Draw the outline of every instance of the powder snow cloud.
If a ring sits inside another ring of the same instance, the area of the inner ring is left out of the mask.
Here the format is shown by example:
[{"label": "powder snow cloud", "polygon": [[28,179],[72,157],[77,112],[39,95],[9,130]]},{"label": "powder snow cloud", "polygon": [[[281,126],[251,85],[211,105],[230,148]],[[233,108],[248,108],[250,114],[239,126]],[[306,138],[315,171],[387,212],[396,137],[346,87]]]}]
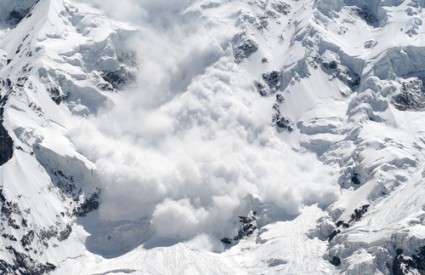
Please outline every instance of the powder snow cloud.
[{"label": "powder snow cloud", "polygon": [[141,28],[140,34],[128,46],[137,51],[139,71],[136,87],[120,92],[112,98],[113,104],[106,107],[94,118],[82,119],[70,134],[77,148],[95,162],[98,169],[103,190],[99,216],[106,221],[135,221],[149,218],[157,236],[179,240],[188,240],[202,234],[218,236],[231,236],[235,230],[234,220],[237,215],[246,215],[251,207],[244,199],[249,194],[258,195],[262,202],[275,204],[285,215],[296,215],[300,213],[304,205],[317,204],[324,207],[338,199],[338,190],[331,169],[322,165],[314,155],[296,153],[283,140],[270,123],[272,111],[267,101],[256,93],[245,71],[233,62],[233,53],[230,45],[236,30],[232,27],[223,27],[220,22],[209,21],[190,9],[195,1],[121,1],[117,8],[116,1],[94,1],[90,1],[119,20],[129,20]]}]

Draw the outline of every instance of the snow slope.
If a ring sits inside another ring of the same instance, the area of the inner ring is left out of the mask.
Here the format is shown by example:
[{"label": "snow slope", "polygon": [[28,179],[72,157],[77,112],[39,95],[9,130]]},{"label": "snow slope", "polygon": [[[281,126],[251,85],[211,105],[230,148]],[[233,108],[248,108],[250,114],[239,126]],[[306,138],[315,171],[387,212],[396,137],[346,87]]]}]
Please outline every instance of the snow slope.
[{"label": "snow slope", "polygon": [[0,271],[5,274],[376,274],[422,274],[425,270],[424,118],[421,113],[425,110],[424,81],[425,47],[423,20],[425,2],[418,0],[368,1],[364,0],[268,1],[125,1],[118,7],[114,1],[62,0],[17,1],[0,0],[0,215]]}]

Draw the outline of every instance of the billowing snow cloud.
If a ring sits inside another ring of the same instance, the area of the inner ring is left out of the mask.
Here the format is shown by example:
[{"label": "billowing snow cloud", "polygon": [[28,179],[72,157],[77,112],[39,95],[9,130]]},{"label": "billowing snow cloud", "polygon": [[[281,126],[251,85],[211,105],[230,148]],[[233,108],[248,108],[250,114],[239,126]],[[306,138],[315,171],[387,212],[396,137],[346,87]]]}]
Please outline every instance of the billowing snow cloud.
[{"label": "billowing snow cloud", "polygon": [[[83,120],[70,134],[78,149],[95,162],[103,185],[102,202],[99,212],[102,219],[110,221],[149,219],[158,237],[187,240],[204,234],[218,236],[232,236],[235,232],[235,216],[248,214],[252,207],[243,199],[249,194],[258,195],[262,202],[275,204],[284,215],[298,215],[306,204],[328,205],[338,198],[338,190],[331,169],[322,165],[314,155],[302,154],[293,151],[271,125],[272,110],[270,99],[260,97],[253,89],[253,79],[234,62],[230,42],[235,33],[232,27],[216,27],[215,22],[208,22],[197,15],[183,13],[193,1],[121,1],[117,8],[116,1],[93,1],[120,20],[130,20],[142,28],[140,36],[134,39],[131,47],[138,52],[139,75],[136,87],[113,96],[113,107],[107,107],[95,118]],[[191,25],[187,17],[198,22]],[[166,13],[168,17],[159,16]]]}]

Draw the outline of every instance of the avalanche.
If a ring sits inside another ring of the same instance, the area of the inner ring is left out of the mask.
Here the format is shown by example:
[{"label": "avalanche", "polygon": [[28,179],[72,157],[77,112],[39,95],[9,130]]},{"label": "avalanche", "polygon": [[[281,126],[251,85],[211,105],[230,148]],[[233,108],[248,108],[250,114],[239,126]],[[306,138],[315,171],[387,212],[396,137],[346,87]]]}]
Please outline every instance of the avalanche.
[{"label": "avalanche", "polygon": [[424,2],[420,0],[247,0],[124,1],[74,0],[0,0],[0,274],[398,274],[421,274],[425,272],[425,154],[424,82],[425,78]]}]

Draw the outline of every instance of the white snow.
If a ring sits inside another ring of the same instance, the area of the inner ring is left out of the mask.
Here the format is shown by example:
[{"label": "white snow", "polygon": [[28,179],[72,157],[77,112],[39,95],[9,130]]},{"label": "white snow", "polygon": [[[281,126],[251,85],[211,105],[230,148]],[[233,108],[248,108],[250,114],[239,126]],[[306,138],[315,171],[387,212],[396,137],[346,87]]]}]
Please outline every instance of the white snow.
[{"label": "white snow", "polygon": [[[54,274],[391,274],[392,260],[398,247],[411,256],[425,245],[424,119],[420,108],[401,111],[392,101],[409,87],[408,81],[424,80],[423,2],[419,1],[320,0],[316,1],[203,1],[126,1],[68,0],[12,1],[0,0],[0,93],[7,101],[4,110],[4,125],[14,142],[14,157],[0,168],[0,184],[4,197],[17,205],[10,215],[20,226],[11,226],[10,219],[3,218],[0,231],[15,236],[17,241],[1,237],[0,259],[13,263],[13,254],[5,247],[9,246],[41,263],[52,262],[56,267]],[[237,216],[247,216],[256,211],[256,231],[230,246],[222,244],[219,239],[236,237],[240,228]],[[100,189],[100,208],[83,217],[76,217],[74,212],[84,199],[88,199]],[[104,76],[118,71],[135,75],[135,80],[118,87]],[[12,9],[25,11],[34,5],[28,16],[14,26],[6,22]],[[32,229],[36,236],[29,249],[20,241]],[[285,118],[293,131],[285,130],[275,122]],[[63,241],[59,235],[71,225],[72,233]],[[355,212],[369,204],[361,217],[355,218]],[[239,60],[235,60],[236,47],[245,55]],[[335,266],[330,263],[334,256],[341,260],[341,265]],[[328,242],[327,236],[336,229],[341,231]],[[338,220],[349,225],[337,228]],[[76,189],[67,193],[68,183]],[[265,90],[263,97],[257,87]]]}]

